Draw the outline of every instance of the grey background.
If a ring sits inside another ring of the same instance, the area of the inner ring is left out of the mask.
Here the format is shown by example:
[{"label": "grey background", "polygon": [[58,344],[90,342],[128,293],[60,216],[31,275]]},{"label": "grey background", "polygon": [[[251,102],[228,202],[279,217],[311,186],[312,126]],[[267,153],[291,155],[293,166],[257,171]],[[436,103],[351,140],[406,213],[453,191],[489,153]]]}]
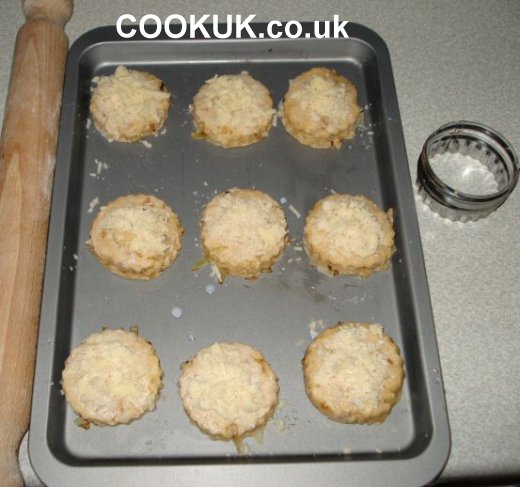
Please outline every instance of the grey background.
[{"label": "grey background", "polygon": [[[489,124],[504,134],[520,152],[520,127],[516,113],[520,102],[520,56],[518,36],[520,21],[520,2],[509,1],[367,2],[334,1],[287,3],[272,1],[223,1],[213,5],[208,2],[155,0],[147,3],[127,0],[76,1],[74,14],[66,29],[71,42],[86,31],[101,25],[114,24],[120,14],[130,13],[138,17],[152,12],[163,18],[172,13],[184,15],[255,13],[258,20],[325,20],[337,13],[341,18],[365,24],[380,34],[387,43],[391,55],[412,179],[416,177],[416,160],[425,139],[435,128],[448,121],[466,119]],[[518,187],[502,207],[482,222],[463,224],[449,223],[437,217],[416,201],[439,345],[452,437],[452,452],[440,480],[495,478],[495,482],[520,477],[520,357],[517,352],[519,343],[520,293],[518,285],[520,274],[517,218],[520,202]],[[0,22],[1,55],[0,88],[0,107],[4,107],[16,29],[24,22],[19,2],[4,2]]]}]

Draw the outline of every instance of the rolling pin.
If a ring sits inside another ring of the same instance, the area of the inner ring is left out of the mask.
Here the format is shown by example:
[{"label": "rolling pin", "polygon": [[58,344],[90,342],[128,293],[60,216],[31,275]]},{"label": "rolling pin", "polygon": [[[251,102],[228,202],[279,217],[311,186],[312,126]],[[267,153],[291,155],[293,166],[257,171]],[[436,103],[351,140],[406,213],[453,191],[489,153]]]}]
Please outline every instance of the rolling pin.
[{"label": "rolling pin", "polygon": [[54,168],[63,83],[68,46],[64,28],[72,14],[72,0],[23,0],[22,4],[26,20],[18,32],[14,52],[0,145],[0,404],[0,486],[23,486],[23,479],[19,469],[17,455],[21,440],[28,427],[29,422],[44,265],[47,239],[50,200]]}]

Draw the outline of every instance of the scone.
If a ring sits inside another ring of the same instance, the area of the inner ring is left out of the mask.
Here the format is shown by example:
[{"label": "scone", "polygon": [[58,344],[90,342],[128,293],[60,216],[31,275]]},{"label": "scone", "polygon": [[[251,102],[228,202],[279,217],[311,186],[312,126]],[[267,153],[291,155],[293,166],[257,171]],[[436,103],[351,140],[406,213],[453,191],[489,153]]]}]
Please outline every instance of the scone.
[{"label": "scone", "polygon": [[150,135],[158,133],[166,120],[170,105],[170,94],[162,81],[151,73],[129,69],[119,65],[111,76],[99,76],[93,79],[95,86],[91,95],[90,109],[95,126],[109,141],[130,142],[136,141]]},{"label": "scone", "polygon": [[370,276],[374,271],[387,269],[390,264],[391,257],[395,250],[394,241],[393,216],[391,208],[385,213],[367,197],[359,195],[355,196],[344,194],[332,194],[318,201],[307,216],[304,231],[304,245],[313,265],[323,272],[332,275],[349,275]]},{"label": "scone", "polygon": [[278,382],[275,374],[260,352],[246,344],[222,342],[214,344],[201,350],[193,357],[182,365],[182,372],[179,382],[179,392],[187,415],[203,432],[215,439],[228,440],[239,440],[251,434],[259,427],[263,426],[272,416],[278,401]]},{"label": "scone", "polygon": [[405,375],[403,367],[403,361],[398,347],[389,336],[385,334],[381,325],[377,324],[343,322],[324,331],[314,339],[307,349],[303,362],[305,386],[308,397],[317,409],[332,420],[343,423],[363,423],[367,424],[383,422],[399,399]]},{"label": "scone", "polygon": [[102,265],[117,275],[131,279],[148,279],[156,277],[174,262],[181,248],[181,240],[183,229],[178,217],[163,201],[151,195],[136,194],[119,197],[101,208],[93,222],[90,232],[90,239],[86,242],[89,249]]},{"label": "scone", "polygon": [[120,329],[106,329],[93,334],[72,350],[65,363],[65,367],[62,373],[62,390],[66,399],[76,414],[89,424],[114,426],[121,424],[127,424],[154,409],[162,386],[163,373],[159,361],[151,344],[133,332]]},{"label": "scone", "polygon": [[189,108],[192,113],[196,131],[193,135],[196,138],[203,138],[214,144],[227,148],[246,146],[256,142],[266,137],[272,125],[275,113],[271,96],[267,88],[244,71],[239,74],[216,76],[206,81],[194,98],[193,103]]},{"label": "scone", "polygon": [[283,211],[279,204],[268,195],[258,190],[234,188],[216,195],[208,204],[203,211],[201,222],[201,239],[206,259],[217,268],[222,279],[227,275],[233,275],[251,279],[258,277],[261,273],[270,272],[272,266],[283,252],[287,241],[287,222]]},{"label": "scone", "polygon": [[353,138],[359,121],[362,110],[357,103],[357,90],[351,81],[328,68],[320,67],[310,69],[290,81],[289,89],[285,95],[281,111],[282,122],[287,131],[302,144],[315,148],[340,148],[343,140]]}]

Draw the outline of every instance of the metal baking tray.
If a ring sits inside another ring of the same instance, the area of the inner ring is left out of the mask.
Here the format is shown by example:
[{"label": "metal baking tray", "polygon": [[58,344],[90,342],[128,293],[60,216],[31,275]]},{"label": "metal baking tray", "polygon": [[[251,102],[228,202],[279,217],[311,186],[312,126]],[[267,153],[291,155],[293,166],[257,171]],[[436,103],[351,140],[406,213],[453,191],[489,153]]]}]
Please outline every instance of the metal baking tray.
[{"label": "metal baking tray", "polygon": [[[413,195],[389,55],[383,40],[368,28],[349,23],[349,39],[243,39],[121,40],[113,27],[98,28],[83,35],[70,49],[64,92],[48,244],[29,443],[30,460],[37,474],[47,485],[129,485],[228,484],[238,480],[241,485],[423,485],[438,475],[448,457],[450,438],[433,321]],[[193,128],[188,106],[200,86],[212,75],[248,71],[270,89],[276,104],[282,99],[291,78],[314,66],[328,66],[351,79],[358,87],[360,105],[364,107],[364,120],[355,137],[339,150],[316,150],[297,143],[279,123],[262,142],[229,151],[190,137]],[[406,377],[401,400],[382,425],[345,425],[329,421],[313,407],[305,395],[301,366],[304,351],[316,332],[341,320],[380,322],[400,347],[405,361]],[[232,442],[212,441],[188,421],[176,389],[181,364],[203,347],[222,340],[246,342],[262,351],[279,377],[282,405],[264,432],[263,440],[246,439],[247,453],[238,455]],[[128,327],[135,324],[156,349],[165,373],[165,386],[156,410],[128,426],[79,428],[60,391],[61,370],[72,347],[103,326]],[[202,255],[198,243],[200,210],[216,192],[235,187],[255,187],[284,202],[292,243],[271,273],[251,282],[231,277],[219,286],[208,269],[190,270]],[[333,191],[367,195],[383,208],[394,208],[397,249],[390,270],[368,278],[346,277],[328,278],[311,267],[301,247],[304,217],[317,200]],[[157,279],[145,282],[126,280],[106,271],[85,248],[90,226],[100,204],[127,193],[151,193],[165,200],[179,215],[186,231],[178,261]],[[161,78],[174,95],[165,133],[139,144],[107,143],[90,122],[88,109],[92,77],[110,73],[120,64],[149,71]],[[170,314],[173,307],[180,307],[184,314],[177,320]],[[266,25],[255,25],[257,33]]]}]

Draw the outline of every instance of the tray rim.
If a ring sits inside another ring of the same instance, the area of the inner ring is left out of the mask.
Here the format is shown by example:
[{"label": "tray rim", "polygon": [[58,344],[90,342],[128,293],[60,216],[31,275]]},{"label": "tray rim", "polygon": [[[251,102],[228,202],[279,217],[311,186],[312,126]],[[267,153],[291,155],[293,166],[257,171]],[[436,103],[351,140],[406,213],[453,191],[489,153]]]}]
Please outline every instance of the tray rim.
[{"label": "tray rim", "polygon": [[[384,459],[369,461],[344,458],[336,462],[320,459],[311,462],[295,459],[284,461],[274,457],[272,461],[260,462],[218,463],[207,461],[205,465],[189,462],[183,464],[169,465],[159,460],[148,465],[133,465],[114,463],[107,465],[62,463],[50,450],[47,440],[48,424],[44,409],[33,400],[29,440],[29,458],[35,469],[43,474],[59,472],[60,479],[87,485],[97,480],[118,483],[123,479],[127,485],[141,485],[144,480],[172,484],[193,481],[227,485],[232,478],[247,478],[251,484],[262,485],[265,480],[281,470],[290,477],[291,482],[306,485],[322,481],[326,477],[329,484],[342,484],[347,473],[355,483],[359,479],[370,478],[372,485],[387,485],[393,481],[405,486],[405,471],[421,471],[421,482],[427,483],[436,477],[446,464],[451,446],[450,432],[435,329],[422,248],[420,239],[406,246],[416,273],[410,275],[412,293],[427,297],[417,309],[418,339],[427,369],[424,376],[430,379],[425,386],[428,393],[432,423],[432,435],[427,446],[419,455],[410,458]],[[388,128],[388,144],[392,159],[403,161],[392,166],[396,180],[406,181],[405,198],[414,204],[400,206],[399,210],[406,225],[400,238],[409,242],[407,232],[420,235],[394,80],[389,51],[383,39],[370,28],[349,21],[347,28],[350,38],[367,43],[376,54],[379,74],[385,80],[379,84],[384,95]],[[45,397],[48,403],[50,392],[48,377],[52,377],[52,358],[48,352],[49,344],[53,338],[51,325],[55,321],[58,304],[58,291],[52,289],[52,284],[60,281],[61,266],[51,266],[49,262],[61,262],[64,228],[56,229],[57,222],[63,222],[67,208],[63,202],[66,198],[53,193],[47,258],[45,268],[33,397]],[[76,101],[81,57],[87,49],[101,43],[144,42],[150,43],[169,42],[276,42],[276,39],[204,39],[200,35],[195,39],[185,38],[174,40],[163,35],[153,41],[138,35],[128,41],[119,37],[114,26],[103,26],[91,30],[79,37],[70,48],[66,71],[60,127],[60,134],[72,124],[76,111],[70,108]],[[56,160],[69,159],[73,144],[70,138],[59,137]],[[61,183],[69,181],[71,163],[55,173]],[[266,23],[250,24],[256,34],[266,28]],[[310,31],[311,22],[301,22],[302,26]],[[288,38],[282,36],[279,41],[291,42]],[[438,407],[431,407],[434,399]]]}]

